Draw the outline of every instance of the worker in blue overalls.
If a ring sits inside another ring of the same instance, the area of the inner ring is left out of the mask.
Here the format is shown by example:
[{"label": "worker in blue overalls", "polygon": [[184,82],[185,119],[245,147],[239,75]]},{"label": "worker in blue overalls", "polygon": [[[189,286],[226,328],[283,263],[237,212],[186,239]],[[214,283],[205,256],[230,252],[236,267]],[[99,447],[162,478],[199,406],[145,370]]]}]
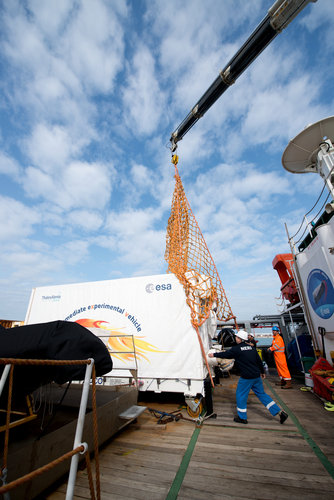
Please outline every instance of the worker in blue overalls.
[{"label": "worker in blue overalls", "polygon": [[248,339],[248,333],[240,329],[236,334],[236,341],[237,345],[231,347],[228,351],[222,352],[209,353],[208,356],[229,359],[235,359],[235,363],[241,374],[236,391],[237,415],[234,419],[236,423],[248,424],[247,415],[247,401],[250,390],[252,390],[262,403],[270,412],[274,416],[279,415],[281,424],[283,424],[289,415],[281,409],[264,390],[262,380],[265,376],[263,364],[256,349],[247,343]]}]

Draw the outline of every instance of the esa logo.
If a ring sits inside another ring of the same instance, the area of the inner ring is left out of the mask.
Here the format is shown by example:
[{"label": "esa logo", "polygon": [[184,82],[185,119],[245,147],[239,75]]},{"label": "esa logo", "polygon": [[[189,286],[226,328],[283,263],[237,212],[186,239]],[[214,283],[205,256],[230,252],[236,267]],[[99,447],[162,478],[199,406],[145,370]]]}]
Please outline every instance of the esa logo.
[{"label": "esa logo", "polygon": [[164,284],[166,283],[160,284],[155,285],[151,283],[150,283],[146,285],[145,289],[147,293],[152,293],[155,291],[162,291],[171,290],[172,288],[172,287],[171,283]]}]

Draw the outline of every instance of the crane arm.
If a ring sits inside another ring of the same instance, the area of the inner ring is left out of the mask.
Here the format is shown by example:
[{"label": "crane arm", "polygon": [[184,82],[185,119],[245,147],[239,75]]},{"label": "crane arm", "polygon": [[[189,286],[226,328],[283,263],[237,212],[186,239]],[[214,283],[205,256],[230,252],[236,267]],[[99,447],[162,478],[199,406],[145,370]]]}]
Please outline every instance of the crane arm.
[{"label": "crane arm", "polygon": [[253,32],[247,40],[219,74],[215,80],[199,100],[186,117],[172,134],[170,140],[172,145],[171,150],[175,151],[177,147],[177,142],[181,140],[188,131],[206,112],[214,103],[256,58],[275,37],[289,24],[310,1],[315,2],[318,0],[277,0],[268,11],[267,15]]}]

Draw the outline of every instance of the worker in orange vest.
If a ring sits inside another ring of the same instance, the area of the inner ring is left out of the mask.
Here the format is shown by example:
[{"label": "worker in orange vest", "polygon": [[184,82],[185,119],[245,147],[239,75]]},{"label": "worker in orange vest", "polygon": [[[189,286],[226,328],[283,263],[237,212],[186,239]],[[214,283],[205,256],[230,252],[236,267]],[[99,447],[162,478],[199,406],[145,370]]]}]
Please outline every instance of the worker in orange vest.
[{"label": "worker in orange vest", "polygon": [[274,353],[274,358],[278,374],[281,380],[275,384],[280,385],[282,389],[288,389],[292,388],[291,381],[291,376],[287,364],[285,353],[285,348],[283,339],[279,333],[279,329],[277,326],[273,326],[272,329],[273,337],[273,341],[271,346],[268,350]]}]

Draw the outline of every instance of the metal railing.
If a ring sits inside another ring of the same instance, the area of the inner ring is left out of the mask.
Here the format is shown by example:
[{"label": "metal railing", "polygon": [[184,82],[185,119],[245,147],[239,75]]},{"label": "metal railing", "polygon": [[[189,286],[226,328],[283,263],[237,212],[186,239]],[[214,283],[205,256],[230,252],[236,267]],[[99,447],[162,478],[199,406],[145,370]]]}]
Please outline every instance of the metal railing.
[{"label": "metal railing", "polygon": [[[0,358],[0,365],[5,365],[0,382],[0,397],[2,393],[8,377],[8,395],[3,458],[3,463],[0,478],[2,485],[0,488],[0,492],[5,500],[9,498],[9,491],[31,480],[49,470],[67,459],[71,458],[71,462],[68,482],[66,494],[66,500],[72,500],[73,496],[76,477],[79,460],[79,454],[85,454],[90,490],[92,499],[100,499],[100,487],[98,453],[97,421],[96,400],[95,371],[94,361],[92,358],[85,360],[46,360],[26,359]],[[73,446],[73,449],[45,465],[11,482],[7,483],[7,466],[9,443],[10,418],[13,412],[11,411],[13,384],[13,374],[15,365],[45,365],[57,366],[70,365],[86,365],[85,377],[83,385],[76,429]],[[95,494],[91,471],[88,444],[82,441],[83,431],[91,378],[92,380],[92,396],[95,458],[96,464],[95,468],[96,474],[96,498]]]},{"label": "metal railing", "polygon": [[[116,334],[118,335],[113,334],[112,337],[115,338],[131,338],[132,342],[132,350],[112,350],[106,345],[111,356],[113,355],[126,354],[132,354],[134,361],[134,368],[125,367],[121,367],[117,366],[116,370],[125,371],[129,371],[134,379],[137,389],[138,387],[138,367],[136,350],[134,336],[131,334]],[[98,335],[98,337],[102,339],[105,338],[110,338],[112,335]],[[126,378],[119,376],[112,376],[113,379]]]}]

